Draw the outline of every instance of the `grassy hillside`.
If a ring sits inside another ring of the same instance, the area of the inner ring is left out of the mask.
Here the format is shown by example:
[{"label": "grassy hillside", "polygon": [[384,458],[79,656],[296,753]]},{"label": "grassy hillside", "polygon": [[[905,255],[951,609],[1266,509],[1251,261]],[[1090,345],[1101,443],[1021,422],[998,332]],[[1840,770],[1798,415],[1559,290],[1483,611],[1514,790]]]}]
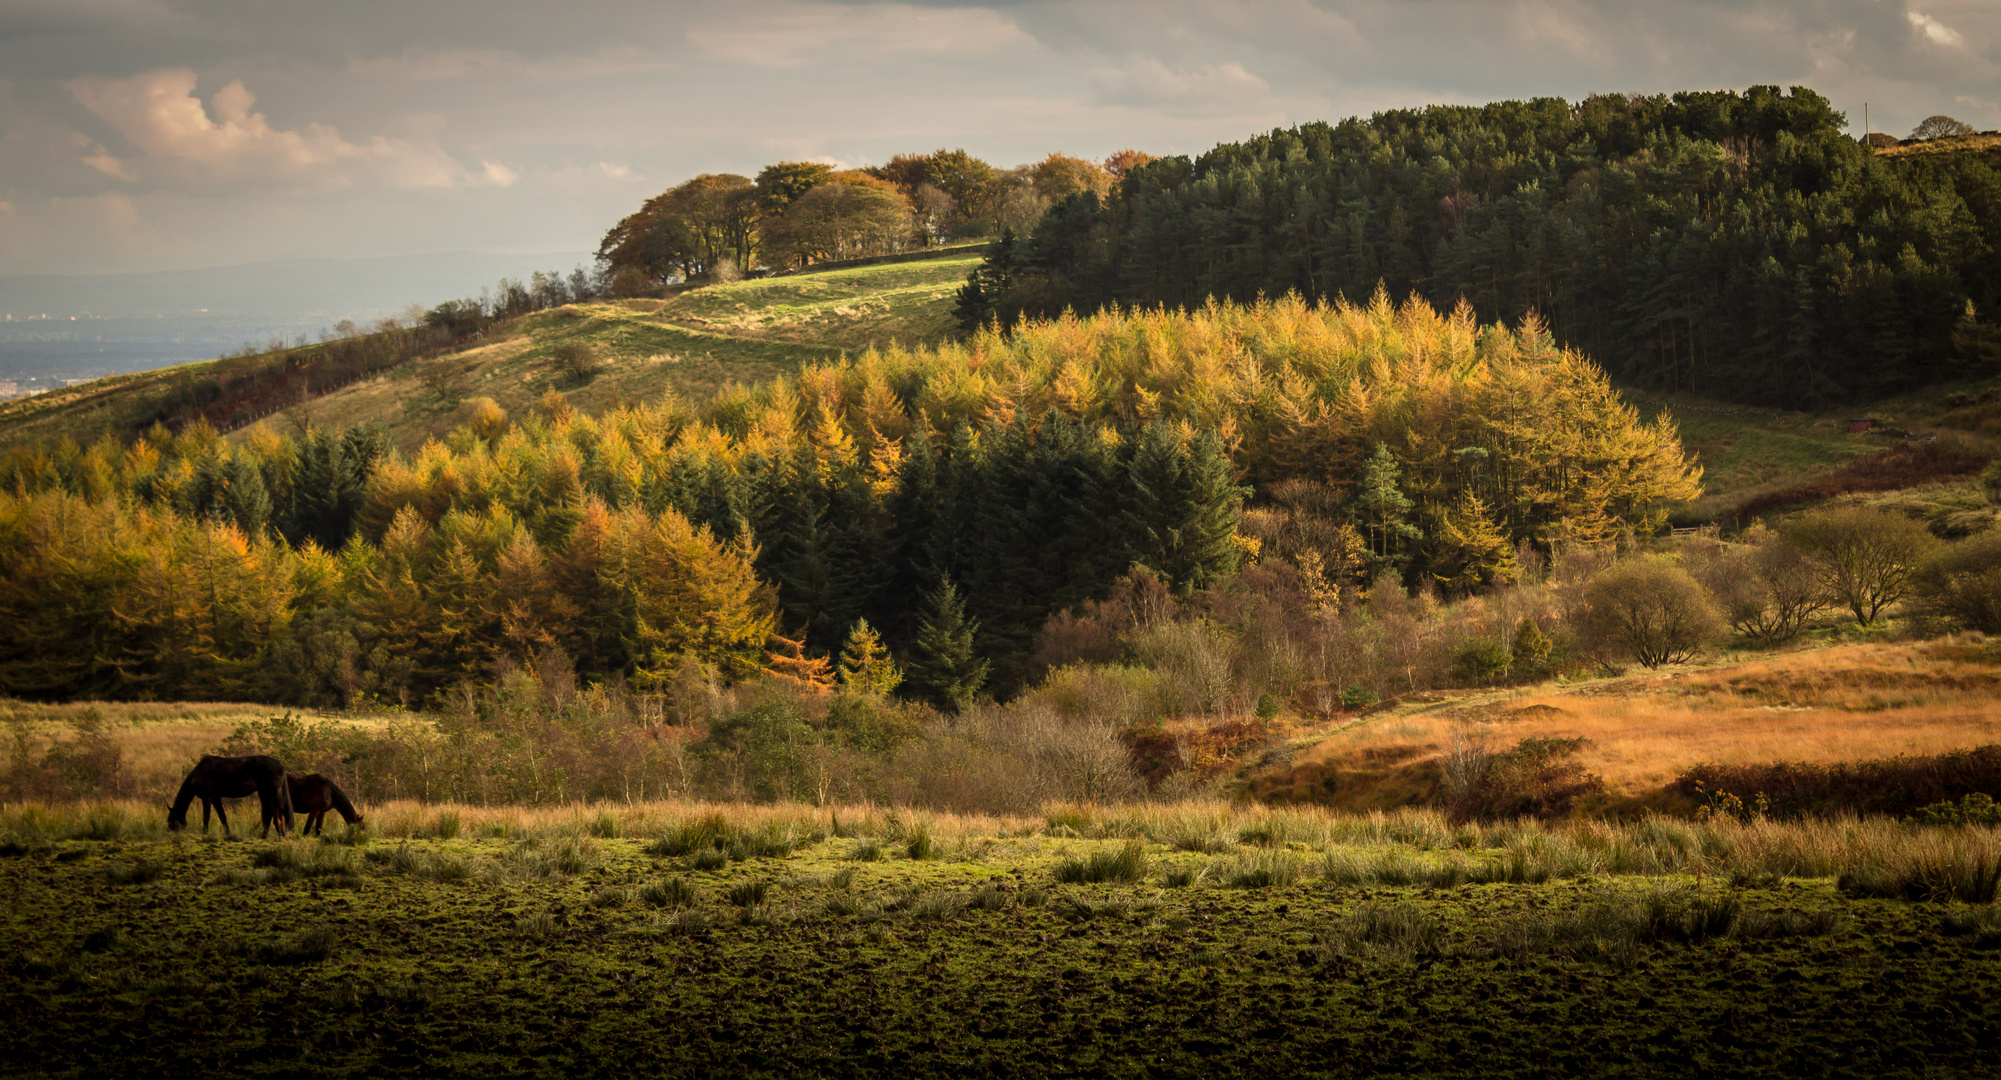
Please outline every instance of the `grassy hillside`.
[{"label": "grassy hillside", "polygon": [[1737,765],[1781,761],[1825,764],[1942,753],[2001,741],[2001,654],[1977,642],[1943,639],[1923,642],[1876,642],[1800,647],[1756,658],[1727,655],[1715,663],[1568,683],[1559,681],[1512,689],[1439,691],[1419,694],[1356,716],[1308,724],[1240,777],[1244,790],[1264,802],[1308,802],[1348,810],[1384,810],[1437,798],[1449,755],[1469,745],[1500,752],[1526,738],[1586,738],[1577,761],[1607,783],[1600,810],[1690,810],[1666,788],[1676,777],[1697,764]]},{"label": "grassy hillside", "polygon": [[[1625,391],[1646,416],[1671,412],[1690,455],[1703,467],[1703,494],[1674,513],[1677,526],[1734,520],[1734,511],[1758,499],[1808,487],[1891,451],[1900,451],[1938,437],[1977,456],[2001,450],[2001,379],[1990,378],[1943,385],[1860,407],[1815,413],[1730,404],[1691,396]],[[1972,473],[1931,478],[1915,472],[1911,484],[1854,498],[1901,509],[1937,525],[1945,535],[1975,531],[1996,514],[1990,490]],[[1850,419],[1874,419],[1876,430],[1857,432],[1849,430]],[[1797,509],[1818,499],[1786,504],[1785,510]]]},{"label": "grassy hillside", "polygon": [[[666,300],[601,300],[538,312],[495,328],[470,345],[417,359],[285,408],[271,421],[325,425],[379,424],[406,450],[458,423],[464,400],[487,396],[513,412],[555,388],[577,407],[590,411],[667,392],[701,398],[727,382],[757,383],[810,362],[894,341],[935,342],[951,332],[953,295],[979,260],[975,255],[935,260],[805,273],[690,290]],[[0,405],[0,446],[140,431],[181,403],[212,395],[307,350],[234,357],[108,379]],[[586,348],[598,369],[584,378],[563,370],[555,355],[566,345]]]}]

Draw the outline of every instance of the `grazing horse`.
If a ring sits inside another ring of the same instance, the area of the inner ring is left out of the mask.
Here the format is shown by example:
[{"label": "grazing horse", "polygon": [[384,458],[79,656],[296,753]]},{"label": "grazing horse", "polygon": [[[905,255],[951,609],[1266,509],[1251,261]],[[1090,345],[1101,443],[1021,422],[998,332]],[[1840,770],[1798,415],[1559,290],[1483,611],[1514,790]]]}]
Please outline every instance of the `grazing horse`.
[{"label": "grazing horse", "polygon": [[341,789],[321,773],[302,774],[288,774],[291,802],[295,811],[306,813],[306,822],[301,831],[301,835],[320,835],[324,817],[329,809],[338,811],[350,826],[357,826],[363,823],[363,815],[357,811]]},{"label": "grazing horse", "polygon": [[211,809],[220,820],[227,835],[230,829],[221,799],[259,795],[263,821],[263,835],[268,837],[272,823],[282,818],[281,833],[293,826],[293,810],[286,770],[280,762],[270,756],[224,757],[205,755],[186,778],[169,810],[167,824],[172,831],[186,828],[188,807],[195,798],[202,799],[204,833],[208,828]]}]

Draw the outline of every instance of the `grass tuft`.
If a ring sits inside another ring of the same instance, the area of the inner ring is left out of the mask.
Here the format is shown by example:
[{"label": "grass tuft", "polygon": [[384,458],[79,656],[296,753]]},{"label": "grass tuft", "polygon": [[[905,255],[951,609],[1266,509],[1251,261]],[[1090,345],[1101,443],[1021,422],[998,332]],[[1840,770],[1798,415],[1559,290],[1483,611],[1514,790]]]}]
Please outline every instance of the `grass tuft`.
[{"label": "grass tuft", "polygon": [[1056,865],[1055,874],[1057,882],[1072,884],[1117,882],[1122,883],[1136,883],[1146,878],[1149,862],[1144,845],[1136,841],[1128,841],[1115,851],[1096,851],[1084,858],[1068,858]]},{"label": "grass tuft", "polygon": [[678,909],[690,907],[696,903],[696,893],[692,885],[684,878],[678,875],[671,875],[658,881],[647,884],[639,890],[639,899],[652,907]]}]

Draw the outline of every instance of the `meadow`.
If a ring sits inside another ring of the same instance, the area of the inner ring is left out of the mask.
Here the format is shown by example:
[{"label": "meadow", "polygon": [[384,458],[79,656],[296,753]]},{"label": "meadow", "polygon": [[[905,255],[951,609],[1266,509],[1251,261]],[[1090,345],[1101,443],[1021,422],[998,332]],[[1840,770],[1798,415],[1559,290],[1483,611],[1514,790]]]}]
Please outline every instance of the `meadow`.
[{"label": "meadow", "polygon": [[405,804],[368,807],[368,831],[337,826],[320,841],[167,836],[151,805],[9,809],[0,820],[1,938],[11,1006],[0,1040],[10,1072],[45,1076],[138,1074],[323,1075],[915,1075],[1990,1076],[2001,1035],[2001,924],[1991,903],[2001,841],[1992,827],[1921,827],[1882,821],[1451,825],[1433,813],[1356,815],[1189,804],[1111,809],[1056,805],[1034,819],[900,814],[880,809],[658,804],[541,811]]}]

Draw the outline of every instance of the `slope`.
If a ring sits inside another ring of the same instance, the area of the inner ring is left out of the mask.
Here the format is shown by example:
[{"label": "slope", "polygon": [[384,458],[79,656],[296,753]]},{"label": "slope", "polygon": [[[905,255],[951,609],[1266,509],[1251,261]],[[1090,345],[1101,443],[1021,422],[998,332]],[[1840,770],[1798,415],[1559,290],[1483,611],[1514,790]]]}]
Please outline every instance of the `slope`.
[{"label": "slope", "polygon": [[[487,397],[513,412],[554,389],[588,412],[666,393],[702,398],[727,383],[756,383],[811,362],[894,341],[930,343],[951,333],[953,296],[979,259],[961,255],[931,260],[817,271],[694,289],[663,299],[593,300],[534,313],[495,326],[460,346],[325,381],[325,391],[251,398],[219,423],[240,428],[265,418],[297,425],[377,424],[407,450],[459,423],[468,401]],[[0,405],[0,447],[68,438],[83,442],[108,434],[129,436],[159,421],[174,423],[260,379],[309,363],[318,346],[226,358],[113,377]]]}]

